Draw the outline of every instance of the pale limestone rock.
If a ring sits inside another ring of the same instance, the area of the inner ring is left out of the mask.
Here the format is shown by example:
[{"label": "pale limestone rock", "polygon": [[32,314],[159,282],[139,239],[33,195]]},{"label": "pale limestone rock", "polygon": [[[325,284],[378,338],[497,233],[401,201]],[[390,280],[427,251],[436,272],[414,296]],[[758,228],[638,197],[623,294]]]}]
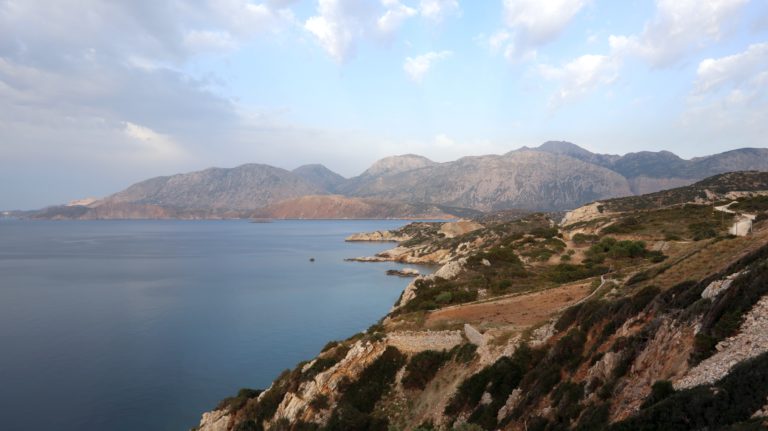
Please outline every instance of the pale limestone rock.
[{"label": "pale limestone rock", "polygon": [[500,421],[510,414],[517,406],[520,401],[522,397],[522,390],[516,387],[512,392],[506,401],[504,406],[500,409],[497,415],[497,420]]},{"label": "pale limestone rock", "polygon": [[359,241],[369,241],[373,242],[380,241],[402,242],[411,239],[408,235],[400,235],[396,234],[391,231],[375,231],[371,232],[358,233],[348,236],[345,240],[350,242]]},{"label": "pale limestone rock", "polygon": [[462,221],[443,223],[440,228],[439,232],[443,234],[447,238],[452,238],[483,228],[484,226],[476,222],[472,221],[460,220]]},{"label": "pale limestone rock", "polygon": [[214,410],[214,411],[203,413],[200,423],[198,427],[198,431],[227,431],[227,426],[231,418],[226,410]]}]

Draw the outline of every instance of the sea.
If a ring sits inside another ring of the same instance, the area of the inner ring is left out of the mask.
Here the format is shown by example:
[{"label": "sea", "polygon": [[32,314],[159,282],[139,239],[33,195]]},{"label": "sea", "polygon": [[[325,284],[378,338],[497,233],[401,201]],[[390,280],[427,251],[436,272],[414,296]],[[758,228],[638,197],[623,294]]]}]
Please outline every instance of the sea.
[{"label": "sea", "polygon": [[265,388],[283,370],[315,356],[328,341],[347,338],[377,322],[394,303],[409,280],[385,275],[386,270],[404,267],[400,264],[346,262],[345,258],[372,255],[394,245],[385,243],[347,243],[343,238],[356,232],[398,228],[408,222],[393,220],[345,221],[280,221],[253,224],[245,220],[211,221],[44,221],[0,220],[0,430],[187,430],[199,423],[200,415],[242,387]]}]

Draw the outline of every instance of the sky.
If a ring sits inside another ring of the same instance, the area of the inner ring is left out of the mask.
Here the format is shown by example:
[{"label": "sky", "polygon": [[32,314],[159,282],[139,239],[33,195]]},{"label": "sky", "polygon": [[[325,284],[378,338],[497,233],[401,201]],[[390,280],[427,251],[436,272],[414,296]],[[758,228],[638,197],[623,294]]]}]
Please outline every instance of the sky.
[{"label": "sky", "polygon": [[742,147],[765,147],[768,134],[768,2],[762,0],[171,0],[0,0],[0,209],[30,209],[90,196],[105,196],[148,177],[258,162],[289,169],[308,163],[321,163],[347,177],[357,175],[380,157],[414,152],[442,162],[470,155],[497,154],[551,140],[567,140],[595,152],[621,154],[628,152],[670,150],[686,159]]}]

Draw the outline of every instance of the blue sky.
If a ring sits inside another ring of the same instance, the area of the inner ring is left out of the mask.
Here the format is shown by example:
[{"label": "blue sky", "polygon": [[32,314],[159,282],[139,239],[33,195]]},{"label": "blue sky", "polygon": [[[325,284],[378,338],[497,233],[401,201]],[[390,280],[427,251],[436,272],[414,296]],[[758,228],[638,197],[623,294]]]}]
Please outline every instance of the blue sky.
[{"label": "blue sky", "polygon": [[150,176],[257,161],[290,169],[305,163],[322,163],[348,177],[361,173],[374,160],[391,154],[416,153],[444,162],[468,155],[500,153],[550,140],[568,140],[596,152],[615,153],[667,149],[687,158],[748,146],[765,147],[768,119],[768,3],[762,0],[485,0],[227,0],[110,2],[105,0],[20,1],[0,0],[0,181],[14,186],[0,188],[0,208],[32,208],[86,196],[103,196]]}]

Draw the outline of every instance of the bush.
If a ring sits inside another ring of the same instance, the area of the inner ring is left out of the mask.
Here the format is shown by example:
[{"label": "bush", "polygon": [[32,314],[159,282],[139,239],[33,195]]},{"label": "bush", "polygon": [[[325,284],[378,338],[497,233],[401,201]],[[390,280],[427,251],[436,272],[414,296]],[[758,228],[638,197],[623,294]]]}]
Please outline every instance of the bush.
[{"label": "bush", "polygon": [[675,390],[671,382],[666,380],[661,380],[656,382],[652,385],[651,392],[648,397],[644,401],[640,408],[642,409],[647,408],[656,404],[674,394]]},{"label": "bush", "polygon": [[573,242],[580,245],[585,244],[592,244],[598,241],[599,236],[590,234],[576,233],[572,238]]},{"label": "bush", "polygon": [[256,398],[264,391],[245,388],[239,390],[236,396],[226,398],[219,403],[215,409],[216,410],[221,410],[226,409],[227,411],[234,412],[239,410],[251,399]]},{"label": "bush", "polygon": [[339,387],[342,396],[328,423],[327,430],[346,430],[350,429],[369,430],[386,430],[388,426],[388,420],[371,416],[376,404],[392,385],[396,374],[405,362],[405,357],[396,348],[389,346],[377,359],[362,372],[357,380],[353,382],[347,382]]},{"label": "bush", "polygon": [[579,280],[607,273],[610,270],[606,267],[600,266],[588,267],[584,265],[578,265],[566,263],[561,263],[550,267],[549,266],[547,275],[550,280],[557,283],[565,283]]},{"label": "bush", "polygon": [[689,224],[688,229],[694,241],[697,241],[709,238],[713,238],[717,236],[717,231],[718,225],[712,222],[697,222],[695,223]]},{"label": "bush", "polygon": [[[445,409],[445,415],[455,415],[466,409],[477,405],[485,391],[489,392],[493,400],[490,405],[479,406],[470,417],[470,422],[477,423],[481,421],[483,426],[494,427],[496,414],[506,401],[509,395],[519,384],[524,375],[530,368],[534,362],[534,352],[526,345],[520,345],[511,357],[502,356],[493,364],[483,369],[470,377],[461,384]],[[492,418],[493,424],[486,423]]]},{"label": "bush", "polygon": [[476,355],[477,346],[473,344],[469,343],[465,343],[460,345],[453,348],[450,353],[452,357],[457,363],[462,364],[466,364],[472,361],[476,358],[477,354]]},{"label": "bush", "polygon": [[429,382],[431,381],[442,366],[449,358],[450,354],[445,351],[440,352],[429,350],[420,352],[413,356],[405,369],[405,374],[402,380],[403,386],[408,389],[424,389]]}]

